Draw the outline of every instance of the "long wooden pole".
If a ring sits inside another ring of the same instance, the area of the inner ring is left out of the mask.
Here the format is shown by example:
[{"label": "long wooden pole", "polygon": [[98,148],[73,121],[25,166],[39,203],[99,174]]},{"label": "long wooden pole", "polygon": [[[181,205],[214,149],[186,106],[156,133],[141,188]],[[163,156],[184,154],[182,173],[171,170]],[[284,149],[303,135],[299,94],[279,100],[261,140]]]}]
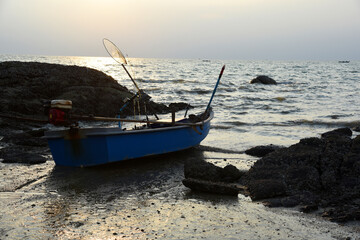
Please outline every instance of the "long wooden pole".
[{"label": "long wooden pole", "polygon": [[126,68],[124,64],[121,64],[124,69],[128,75],[135,86],[138,92],[140,93],[140,90],[138,86],[131,75],[130,74]]},{"label": "long wooden pole", "polygon": [[82,116],[73,115],[72,114],[71,119],[77,120],[100,121],[108,121],[119,122],[117,121],[124,122],[140,123],[153,124],[163,124],[167,125],[184,126],[200,126],[204,124],[203,122],[189,123],[176,122],[168,121],[161,121],[141,120],[116,118],[102,117]]},{"label": "long wooden pole", "polygon": [[210,106],[216,91],[218,86],[223,73],[225,68],[225,64],[222,68],[220,73],[216,84],[214,89],[212,93],[212,95],[205,111],[206,113],[209,110]]}]

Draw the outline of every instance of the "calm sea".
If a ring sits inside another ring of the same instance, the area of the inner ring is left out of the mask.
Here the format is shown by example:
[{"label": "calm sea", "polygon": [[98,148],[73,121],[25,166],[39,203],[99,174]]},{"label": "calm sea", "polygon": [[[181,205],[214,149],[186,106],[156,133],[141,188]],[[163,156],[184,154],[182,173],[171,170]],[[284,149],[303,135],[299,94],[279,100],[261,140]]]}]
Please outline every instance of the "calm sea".
[{"label": "calm sea", "polygon": [[[203,145],[241,151],[253,146],[269,144],[288,145],[298,142],[300,138],[316,136],[326,131],[340,127],[354,127],[360,125],[359,98],[360,86],[360,62],[340,63],[336,61],[321,62],[313,61],[260,61],[226,60],[182,59],[152,59],[134,58],[128,60],[130,64],[128,68],[142,89],[150,95],[154,101],[168,104],[174,102],[187,102],[196,108],[190,111],[196,113],[204,110],[208,102],[222,66],[227,65],[212,104],[215,114],[210,135],[201,143]],[[109,57],[63,57],[41,56],[20,56],[0,55],[0,61],[33,61],[71,65],[85,66],[103,71],[131,90],[134,89],[132,83],[120,65]],[[249,84],[250,80],[259,75],[268,75],[277,81],[279,85],[271,85]]]}]

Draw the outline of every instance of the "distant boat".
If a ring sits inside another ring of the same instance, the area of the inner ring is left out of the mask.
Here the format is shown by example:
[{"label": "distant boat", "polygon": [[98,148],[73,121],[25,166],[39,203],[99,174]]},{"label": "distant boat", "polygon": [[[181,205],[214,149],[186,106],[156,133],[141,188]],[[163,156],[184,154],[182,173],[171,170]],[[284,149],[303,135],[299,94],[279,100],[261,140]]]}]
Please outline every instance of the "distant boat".
[{"label": "distant boat", "polygon": [[350,63],[350,61],[346,60],[344,61],[337,61],[340,63]]}]

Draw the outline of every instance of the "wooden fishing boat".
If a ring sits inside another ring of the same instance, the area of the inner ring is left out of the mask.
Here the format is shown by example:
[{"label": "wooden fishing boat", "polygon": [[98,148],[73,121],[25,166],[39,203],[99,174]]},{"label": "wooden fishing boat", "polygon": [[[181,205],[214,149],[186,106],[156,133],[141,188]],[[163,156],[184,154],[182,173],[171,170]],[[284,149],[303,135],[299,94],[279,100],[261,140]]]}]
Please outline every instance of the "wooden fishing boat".
[{"label": "wooden fishing boat", "polygon": [[[168,153],[182,150],[196,146],[208,135],[210,128],[210,122],[213,118],[214,114],[210,106],[225,67],[223,66],[209,102],[206,109],[203,113],[196,115],[191,115],[175,122],[175,113],[173,113],[171,121],[162,121],[136,120],[115,118],[93,117],[76,117],[68,112],[71,110],[71,101],[63,100],[56,100],[52,101],[49,111],[49,122],[55,125],[61,125],[69,127],[63,130],[58,130],[45,132],[45,137],[48,141],[49,146],[54,160],[57,165],[79,167],[93,166],[149,156],[154,155]],[[111,41],[104,39],[103,44],[110,55],[116,62],[120,63],[136,87],[137,93],[128,102],[136,98],[145,97],[145,99],[151,98],[140,89],[126,68],[127,61],[119,49]],[[143,123],[142,127],[136,127],[131,130],[123,130],[120,123],[119,127],[99,128],[80,128],[74,120],[110,121]],[[127,106],[126,102],[120,110]]]},{"label": "wooden fishing boat", "polygon": [[99,165],[148,156],[173,152],[190,148],[200,144],[201,141],[208,135],[210,128],[210,122],[214,115],[212,111],[209,111],[204,118],[196,122],[192,122],[189,118],[185,118],[179,121],[173,123],[169,122],[154,121],[149,123],[141,129],[123,130],[117,127],[107,128],[72,128],[64,130],[52,131],[44,132],[46,137],[54,160],[57,165],[79,167],[83,167]]}]

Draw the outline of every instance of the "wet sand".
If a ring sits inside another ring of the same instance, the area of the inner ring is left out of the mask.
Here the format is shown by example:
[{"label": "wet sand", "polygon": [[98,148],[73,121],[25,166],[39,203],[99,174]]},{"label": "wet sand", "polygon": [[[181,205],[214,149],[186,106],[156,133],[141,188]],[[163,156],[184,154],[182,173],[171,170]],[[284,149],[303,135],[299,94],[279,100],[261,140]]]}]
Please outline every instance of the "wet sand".
[{"label": "wet sand", "polygon": [[6,164],[0,163],[0,239],[360,239],[360,223],[349,223],[345,225],[329,222],[314,214],[303,214],[296,209],[270,208],[264,207],[261,203],[253,202],[246,196],[230,197],[193,192],[182,185],[184,160],[190,158],[203,158],[219,165],[233,164],[242,169],[249,168],[254,160],[242,154],[229,154],[204,152],[197,150],[190,150],[180,153],[145,159],[137,161],[94,168],[72,168],[55,166],[52,161],[37,165]]}]

